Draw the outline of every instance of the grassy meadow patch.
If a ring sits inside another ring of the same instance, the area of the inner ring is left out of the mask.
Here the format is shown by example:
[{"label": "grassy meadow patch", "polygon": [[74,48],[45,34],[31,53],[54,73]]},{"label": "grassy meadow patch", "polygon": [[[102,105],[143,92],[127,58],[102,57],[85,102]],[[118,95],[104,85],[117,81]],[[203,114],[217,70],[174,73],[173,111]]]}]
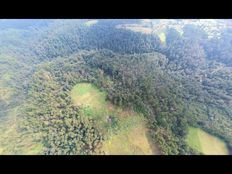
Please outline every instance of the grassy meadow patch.
[{"label": "grassy meadow patch", "polygon": [[166,36],[164,32],[160,32],[158,35],[160,39],[163,44],[166,44]]},{"label": "grassy meadow patch", "polygon": [[226,144],[221,140],[218,138],[207,133],[199,128],[190,127],[189,130],[189,132],[186,140],[190,147],[191,147],[206,155],[225,155],[229,154]]},{"label": "grassy meadow patch", "polygon": [[86,83],[81,83],[74,86],[71,92],[71,97],[74,104],[81,107],[81,111],[85,116],[94,118],[96,120],[97,126],[104,133],[106,137],[103,143],[102,148],[105,154],[115,154],[119,155],[128,154],[135,154],[139,155],[146,154],[153,154],[152,150],[148,141],[146,134],[146,122],[142,114],[137,113],[130,109],[123,109],[119,107],[112,105],[110,102],[106,101],[106,93],[101,91],[96,87],[92,84]]}]

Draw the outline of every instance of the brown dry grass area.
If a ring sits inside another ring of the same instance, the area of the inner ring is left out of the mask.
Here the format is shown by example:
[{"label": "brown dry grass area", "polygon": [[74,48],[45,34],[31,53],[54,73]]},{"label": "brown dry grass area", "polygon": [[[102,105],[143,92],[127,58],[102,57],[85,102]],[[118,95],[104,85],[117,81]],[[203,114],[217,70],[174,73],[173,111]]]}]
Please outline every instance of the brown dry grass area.
[{"label": "brown dry grass area", "polygon": [[131,109],[128,108],[124,109],[114,106],[112,103],[108,102],[107,103],[107,110],[110,112],[114,112],[118,114],[116,115],[123,119],[124,118],[126,118],[133,115],[137,115],[139,113],[136,113]]},{"label": "brown dry grass area", "polygon": [[108,111],[111,111],[109,112],[113,111],[115,106],[113,106],[113,104],[109,102],[107,103],[107,107]]},{"label": "brown dry grass area", "polygon": [[110,155],[152,155],[154,154],[147,139],[146,134],[145,128],[143,126],[139,126],[133,128],[128,131],[121,131],[116,135],[113,136],[108,140],[103,143],[103,148],[102,148],[105,153],[105,154]]},{"label": "brown dry grass area", "polygon": [[136,113],[130,109],[125,109],[127,110],[122,110],[124,111],[120,112],[119,116],[124,117],[122,118],[128,117],[133,115],[137,115],[137,113]]}]

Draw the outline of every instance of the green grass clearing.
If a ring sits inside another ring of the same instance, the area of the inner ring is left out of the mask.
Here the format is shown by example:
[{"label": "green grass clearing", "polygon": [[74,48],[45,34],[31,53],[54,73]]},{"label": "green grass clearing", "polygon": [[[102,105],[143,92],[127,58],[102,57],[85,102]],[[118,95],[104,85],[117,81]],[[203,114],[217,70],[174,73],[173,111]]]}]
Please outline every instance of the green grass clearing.
[{"label": "green grass clearing", "polygon": [[81,84],[77,84],[71,91],[71,96],[74,103],[75,104],[80,106],[81,105],[85,107],[85,108],[88,107],[91,109],[100,110],[104,109],[105,105],[106,105],[105,98],[106,94],[97,89],[96,87],[90,84],[86,83],[79,83]]},{"label": "green grass clearing", "polygon": [[211,135],[204,131],[199,128],[189,127],[189,132],[186,140],[190,147],[191,147],[206,155],[228,155],[229,153],[226,145],[223,141],[216,137]]},{"label": "green grass clearing", "polygon": [[92,20],[88,21],[84,24],[87,26],[91,26],[97,23],[99,21],[97,20]]},{"label": "green grass clearing", "polygon": [[158,36],[163,44],[166,44],[166,36],[164,32],[160,32],[158,35]]}]

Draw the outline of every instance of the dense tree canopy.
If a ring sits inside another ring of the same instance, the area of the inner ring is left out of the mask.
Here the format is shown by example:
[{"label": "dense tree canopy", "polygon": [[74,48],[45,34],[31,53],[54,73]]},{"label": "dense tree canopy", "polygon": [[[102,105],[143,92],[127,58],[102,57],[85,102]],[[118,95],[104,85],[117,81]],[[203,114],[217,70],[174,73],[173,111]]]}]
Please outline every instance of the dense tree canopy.
[{"label": "dense tree canopy", "polygon": [[[153,143],[159,146],[162,154],[195,154],[199,153],[189,147],[185,140],[189,126],[199,127],[225,140],[229,147],[232,148],[232,85],[231,30],[223,30],[220,37],[208,38],[206,32],[201,28],[191,25],[184,25],[182,34],[175,29],[170,27],[165,30],[166,44],[162,44],[160,39],[156,33],[143,33],[115,27],[119,25],[135,23],[142,26],[140,20],[101,20],[91,25],[87,24],[88,20],[49,20],[42,22],[34,22],[19,26],[13,29],[3,29],[0,33],[0,64],[1,83],[0,90],[8,91],[0,96],[1,117],[11,108],[17,105],[21,106],[20,116],[24,118],[25,123],[22,127],[22,131],[27,131],[32,133],[41,133],[41,141],[44,147],[43,154],[102,154],[101,147],[105,134],[95,125],[96,120],[87,118],[82,115],[79,107],[73,105],[69,93],[73,86],[80,82],[91,82],[107,93],[107,100],[121,107],[128,107],[144,115],[148,122],[149,135]],[[6,28],[12,23],[5,23]]]}]

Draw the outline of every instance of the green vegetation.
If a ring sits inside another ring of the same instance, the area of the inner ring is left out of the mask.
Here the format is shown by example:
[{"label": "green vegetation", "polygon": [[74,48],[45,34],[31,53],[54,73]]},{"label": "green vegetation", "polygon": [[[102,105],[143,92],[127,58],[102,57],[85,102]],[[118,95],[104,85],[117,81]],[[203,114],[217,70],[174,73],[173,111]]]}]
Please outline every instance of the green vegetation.
[{"label": "green vegetation", "polygon": [[211,135],[205,132],[199,128],[190,127],[189,130],[189,132],[186,140],[189,145],[193,148],[206,155],[226,155],[229,153],[226,145],[223,141],[218,138]]},{"label": "green vegetation", "polygon": [[40,135],[38,134],[33,134],[33,136],[30,134],[20,129],[19,125],[23,124],[22,123],[22,119],[16,115],[19,112],[17,107],[11,110],[5,118],[6,119],[1,119],[0,126],[0,134],[2,135],[0,138],[0,155],[14,155],[14,154],[18,155],[22,154],[29,155],[35,155],[42,154],[42,150],[43,146],[38,140]]},{"label": "green vegetation", "polygon": [[135,125],[133,129],[132,127],[131,129],[126,131],[124,130],[120,131],[116,134],[110,137],[104,142],[103,143],[103,151],[108,155],[146,155],[159,154],[159,151],[154,152],[151,148],[145,133],[146,133],[146,128],[145,130],[144,126],[139,125]]},{"label": "green vegetation", "polygon": [[[188,131],[190,127],[197,127],[224,141],[231,154],[232,144],[232,56],[232,39],[231,21],[219,20],[220,27],[215,33],[208,33],[215,29],[209,26],[196,24],[187,20],[99,20],[81,20],[0,20],[0,153],[5,154],[88,154],[158,154],[173,155],[180,154],[185,155],[201,153],[209,154],[218,151],[215,147],[221,149],[222,145],[211,136],[198,130]],[[201,137],[217,145],[209,147]],[[195,138],[198,134],[198,141],[189,140],[190,135]],[[195,143],[195,148],[190,145]]]},{"label": "green vegetation", "polygon": [[139,115],[139,114],[128,109],[123,109],[119,107],[113,105],[105,100],[106,98],[106,94],[97,89],[94,85],[87,83],[80,83],[75,85],[71,92],[71,96],[74,103],[75,104],[81,107],[85,116],[91,117],[96,119],[97,121],[96,123],[100,129],[104,132],[105,138],[101,149],[104,154],[115,154],[119,155],[128,154],[153,154],[151,147],[146,136],[147,132],[145,125],[145,120],[143,119],[143,115]]},{"label": "green vegetation", "polygon": [[85,111],[89,111],[94,110],[93,112],[94,112],[92,116],[96,116],[96,112],[98,113],[102,113],[106,106],[106,104],[105,100],[106,94],[105,93],[98,90],[97,87],[87,83],[80,83],[82,84],[77,84],[71,91],[71,97],[73,101],[76,105],[80,106],[84,105]]},{"label": "green vegetation", "polygon": [[99,21],[97,20],[92,20],[88,21],[85,23],[87,26],[91,26],[97,23]]},{"label": "green vegetation", "polygon": [[158,34],[159,37],[162,43],[166,44],[166,36],[164,32],[162,32]]}]

